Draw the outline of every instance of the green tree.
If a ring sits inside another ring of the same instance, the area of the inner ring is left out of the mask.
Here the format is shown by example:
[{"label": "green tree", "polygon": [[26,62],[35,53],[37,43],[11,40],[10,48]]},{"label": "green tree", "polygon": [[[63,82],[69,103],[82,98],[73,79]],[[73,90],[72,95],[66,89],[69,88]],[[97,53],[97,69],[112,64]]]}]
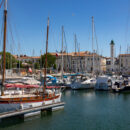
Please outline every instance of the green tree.
[{"label": "green tree", "polygon": [[[6,69],[8,69],[16,67],[17,63],[17,62],[15,58],[11,53],[7,52],[6,53]],[[4,53],[0,52],[0,56],[1,56],[0,61],[0,65],[2,65],[3,56],[2,55]]]},{"label": "green tree", "polygon": [[[21,67],[19,68],[24,68],[23,63],[22,65],[22,61],[17,60],[16,62],[17,66],[16,64],[17,68]],[[19,65],[20,63],[20,67]]]},{"label": "green tree", "polygon": [[29,64],[29,65],[33,65],[33,62],[31,61],[26,62],[28,61],[25,62]]},{"label": "green tree", "polygon": [[36,62],[34,65],[35,70],[36,69],[40,69],[40,65],[39,62]]},{"label": "green tree", "polygon": [[[57,58],[49,53],[47,55],[47,68],[51,67],[56,68],[56,63],[55,65],[56,59]],[[44,67],[45,63],[45,54],[43,55],[41,55],[41,59],[42,67]]]}]

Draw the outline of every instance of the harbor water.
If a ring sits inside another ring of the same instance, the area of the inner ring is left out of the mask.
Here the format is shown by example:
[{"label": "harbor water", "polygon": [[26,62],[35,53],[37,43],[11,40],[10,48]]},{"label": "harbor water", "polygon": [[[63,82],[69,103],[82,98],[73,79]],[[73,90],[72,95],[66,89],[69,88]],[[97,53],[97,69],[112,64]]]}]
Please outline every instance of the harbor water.
[{"label": "harbor water", "polygon": [[130,93],[122,93],[120,94],[116,93],[99,91],[89,90],[77,91],[67,90],[63,93],[62,100],[66,103],[63,110],[61,110],[53,112],[43,113],[42,116],[38,116],[26,119],[23,121],[19,119],[19,121],[15,118],[11,121],[5,120],[3,124],[0,124],[0,129],[5,130],[44,130],[95,130],[129,130],[130,128]]}]

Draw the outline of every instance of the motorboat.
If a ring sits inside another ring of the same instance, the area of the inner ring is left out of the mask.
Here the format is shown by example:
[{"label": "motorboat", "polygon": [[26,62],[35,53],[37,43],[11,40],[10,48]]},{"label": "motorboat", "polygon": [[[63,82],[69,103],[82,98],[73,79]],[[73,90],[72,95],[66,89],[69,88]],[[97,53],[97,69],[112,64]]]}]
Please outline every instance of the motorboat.
[{"label": "motorboat", "polygon": [[94,77],[90,78],[85,76],[86,77],[82,76],[76,76],[75,80],[72,81],[71,88],[75,90],[78,89],[90,89],[94,88],[96,82],[96,78],[92,78]]},{"label": "motorboat", "polygon": [[107,76],[99,76],[97,79],[95,87],[95,90],[110,90],[112,86],[113,83],[111,78]]},{"label": "motorboat", "polygon": [[122,79],[119,80],[116,80],[112,87],[112,90],[115,92],[130,92],[130,77]]}]

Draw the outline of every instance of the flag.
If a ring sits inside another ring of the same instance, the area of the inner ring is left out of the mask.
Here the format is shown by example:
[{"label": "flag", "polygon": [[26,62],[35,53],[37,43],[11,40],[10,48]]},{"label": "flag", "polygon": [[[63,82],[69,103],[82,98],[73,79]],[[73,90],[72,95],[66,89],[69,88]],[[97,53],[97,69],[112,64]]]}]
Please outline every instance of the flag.
[{"label": "flag", "polygon": [[59,56],[57,52],[56,55],[57,58]]},{"label": "flag", "polygon": [[60,56],[59,55],[58,51],[56,49],[56,57]]},{"label": "flag", "polygon": [[28,71],[28,72],[32,73],[32,69],[30,67]]}]

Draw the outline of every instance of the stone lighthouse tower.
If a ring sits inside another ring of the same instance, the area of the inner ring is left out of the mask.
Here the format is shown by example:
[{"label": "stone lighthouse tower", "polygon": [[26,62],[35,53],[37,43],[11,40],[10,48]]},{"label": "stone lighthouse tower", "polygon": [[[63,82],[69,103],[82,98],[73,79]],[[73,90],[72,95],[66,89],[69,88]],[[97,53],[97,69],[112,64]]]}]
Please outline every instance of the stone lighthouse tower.
[{"label": "stone lighthouse tower", "polygon": [[115,44],[113,40],[111,40],[110,47],[111,60],[111,71],[114,71],[114,46]]}]

